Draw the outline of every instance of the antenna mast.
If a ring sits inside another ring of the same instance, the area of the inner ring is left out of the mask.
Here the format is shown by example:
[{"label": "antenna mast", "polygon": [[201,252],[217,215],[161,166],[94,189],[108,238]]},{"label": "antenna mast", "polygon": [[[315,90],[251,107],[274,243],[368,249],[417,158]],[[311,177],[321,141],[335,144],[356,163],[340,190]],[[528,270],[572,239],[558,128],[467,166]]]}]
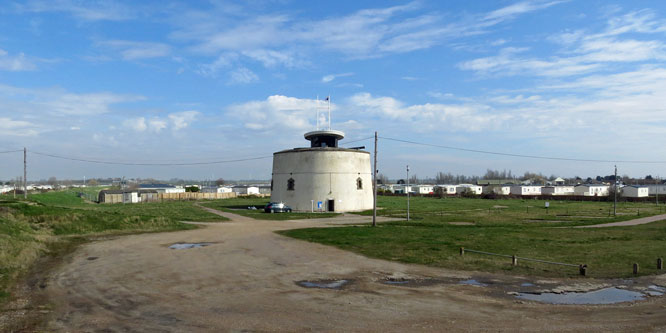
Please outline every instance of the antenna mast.
[{"label": "antenna mast", "polygon": [[330,101],[330,95],[327,96],[328,106],[328,130],[331,130],[331,118]]},{"label": "antenna mast", "polygon": [[316,129],[318,130],[320,129],[319,122],[319,99],[317,94],[316,111]]}]

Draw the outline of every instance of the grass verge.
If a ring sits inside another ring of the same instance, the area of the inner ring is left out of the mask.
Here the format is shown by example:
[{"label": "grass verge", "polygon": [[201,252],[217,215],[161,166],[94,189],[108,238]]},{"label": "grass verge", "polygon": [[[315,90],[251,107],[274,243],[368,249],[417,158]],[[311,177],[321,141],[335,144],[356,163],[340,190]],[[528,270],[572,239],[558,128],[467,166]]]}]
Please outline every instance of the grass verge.
[{"label": "grass verge", "polygon": [[[499,272],[556,277],[577,276],[578,268],[557,266],[530,262],[519,262],[518,267],[511,266],[511,259],[470,253],[463,257],[459,255],[459,247],[489,252],[574,264],[588,264],[588,276],[604,278],[632,276],[632,263],[640,263],[640,275],[656,274],[656,258],[666,256],[666,222],[657,222],[639,226],[583,229],[558,228],[564,226],[613,222],[637,218],[632,214],[609,218],[605,212],[609,203],[583,202],[556,202],[554,209],[547,212],[533,208],[529,214],[522,200],[495,200],[412,198],[410,215],[414,220],[384,223],[374,228],[365,226],[305,229],[281,231],[280,233],[292,237],[333,246],[360,253],[369,257],[455,269]],[[379,197],[379,203],[381,215],[393,215],[406,204],[406,199],[398,197]],[[643,204],[623,203],[620,212],[643,211],[642,216],[659,213],[660,209]],[[469,222],[473,225],[454,225],[450,222]]]}]

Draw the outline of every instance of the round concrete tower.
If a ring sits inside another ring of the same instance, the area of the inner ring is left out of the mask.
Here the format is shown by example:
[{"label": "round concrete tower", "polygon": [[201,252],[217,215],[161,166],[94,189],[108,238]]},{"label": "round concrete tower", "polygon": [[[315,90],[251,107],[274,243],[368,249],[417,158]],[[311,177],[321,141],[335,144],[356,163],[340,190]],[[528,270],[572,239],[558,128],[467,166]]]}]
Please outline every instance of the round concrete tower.
[{"label": "round concrete tower", "polygon": [[282,202],[290,206],[294,211],[322,211],[341,212],[367,210],[373,208],[372,179],[370,157],[370,153],[359,149],[338,148],[338,141],[344,138],[344,132],[329,129],[309,132],[305,134],[305,138],[310,141],[310,148],[295,148],[274,153],[273,165],[271,202]]}]

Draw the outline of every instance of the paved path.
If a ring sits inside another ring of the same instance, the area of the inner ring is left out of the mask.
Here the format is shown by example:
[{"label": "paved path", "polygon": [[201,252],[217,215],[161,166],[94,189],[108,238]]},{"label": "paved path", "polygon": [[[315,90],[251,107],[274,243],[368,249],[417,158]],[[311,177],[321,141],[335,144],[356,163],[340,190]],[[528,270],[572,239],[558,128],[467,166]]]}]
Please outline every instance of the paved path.
[{"label": "paved path", "polygon": [[[523,282],[547,284],[553,287],[563,282],[547,280],[539,282],[521,277],[457,271],[374,259],[336,248],[280,236],[274,231],[351,223],[369,223],[371,217],[348,215],[317,220],[263,221],[224,212],[216,212],[232,221],[210,224],[194,230],[124,236],[83,245],[35,291],[50,299],[48,331],[77,332],[154,332],[307,331],[415,332],[476,331],[538,332],[545,331],[662,331],[666,330],[665,298],[661,297],[633,304],[606,306],[555,306],[517,300],[506,292],[518,290]],[[299,280],[341,280],[352,281],[340,290],[304,288],[298,285]],[[421,281],[432,279],[449,282],[409,286],[384,284],[387,278]],[[170,244],[208,242],[209,246],[180,250],[169,249]],[[457,284],[461,280],[474,278],[490,285],[486,287]],[[567,281],[573,284],[595,284],[593,279]],[[392,244],[386,243],[389,252]]]},{"label": "paved path", "polygon": [[657,215],[648,217],[641,218],[625,221],[608,223],[592,225],[577,226],[573,228],[600,228],[604,227],[627,226],[631,226],[645,224],[659,221],[666,220],[666,214]]}]

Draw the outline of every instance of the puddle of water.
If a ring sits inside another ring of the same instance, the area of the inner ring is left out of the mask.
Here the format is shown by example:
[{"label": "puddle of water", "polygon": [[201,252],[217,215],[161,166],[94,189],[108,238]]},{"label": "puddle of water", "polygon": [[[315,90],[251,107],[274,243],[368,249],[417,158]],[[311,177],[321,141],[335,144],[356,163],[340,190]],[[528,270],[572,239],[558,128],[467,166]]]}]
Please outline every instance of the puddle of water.
[{"label": "puddle of water", "polygon": [[647,294],[651,296],[660,296],[664,295],[665,292],[666,294],[666,288],[654,285],[650,285],[649,287],[648,285],[648,291],[646,291]]},{"label": "puddle of water", "polygon": [[487,286],[487,284],[481,283],[474,279],[469,279],[467,280],[459,281],[458,284],[469,285],[477,286],[481,286],[482,287]]},{"label": "puddle of water", "polygon": [[214,243],[201,242],[203,243],[177,243],[170,246],[169,247],[170,249],[174,249],[178,250],[181,249],[187,249],[204,247],[212,244]]},{"label": "puddle of water", "polygon": [[386,280],[382,283],[392,285],[398,285],[407,284],[411,281],[405,280]]},{"label": "puddle of water", "polygon": [[553,293],[543,293],[539,294],[527,293],[520,293],[515,297],[522,299],[535,301],[554,304],[610,304],[636,301],[645,299],[645,295],[639,292],[615,288],[616,287],[611,287],[589,292],[579,293],[574,293],[576,292],[559,294]]},{"label": "puddle of water", "polygon": [[527,282],[523,283],[520,285],[523,287],[530,287],[534,286],[534,284]]},{"label": "puddle of water", "polygon": [[319,281],[297,281],[296,284],[302,287],[309,288],[335,289],[339,289],[349,283],[349,280],[321,280]]}]

